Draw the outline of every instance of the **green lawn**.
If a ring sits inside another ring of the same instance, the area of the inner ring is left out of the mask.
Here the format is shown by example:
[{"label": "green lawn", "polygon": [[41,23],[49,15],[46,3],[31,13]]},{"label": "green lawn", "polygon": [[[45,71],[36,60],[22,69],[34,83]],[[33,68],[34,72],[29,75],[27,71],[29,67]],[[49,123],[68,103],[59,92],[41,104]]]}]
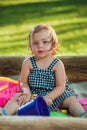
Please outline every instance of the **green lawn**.
[{"label": "green lawn", "polygon": [[60,51],[59,49],[58,55],[83,55],[87,54],[87,0],[1,0],[0,3],[0,54],[1,56],[10,55],[28,55],[30,54],[27,48],[28,40],[28,35],[31,28],[37,24],[39,24],[43,23],[51,25],[55,30],[58,36],[58,38],[61,44],[60,47]]}]

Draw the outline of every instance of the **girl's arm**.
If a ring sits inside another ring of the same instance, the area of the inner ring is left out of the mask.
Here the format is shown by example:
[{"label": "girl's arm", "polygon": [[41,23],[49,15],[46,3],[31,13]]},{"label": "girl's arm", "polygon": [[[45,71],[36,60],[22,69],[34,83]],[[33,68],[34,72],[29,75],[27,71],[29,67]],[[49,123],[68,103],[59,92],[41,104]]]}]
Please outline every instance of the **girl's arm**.
[{"label": "girl's arm", "polygon": [[22,105],[26,103],[30,100],[31,94],[31,93],[28,83],[27,78],[28,80],[28,76],[30,72],[31,65],[30,64],[29,59],[25,59],[22,64],[21,72],[20,77],[21,86],[23,91],[23,92],[22,96],[19,97],[18,101],[20,105]]},{"label": "girl's arm", "polygon": [[63,93],[65,89],[66,79],[65,69],[62,61],[60,61],[54,66],[53,70],[54,68],[56,82],[55,88],[43,98],[46,100],[49,100],[47,101],[49,106],[50,105],[51,105],[53,100],[60,96],[61,94],[62,96],[62,92]]}]

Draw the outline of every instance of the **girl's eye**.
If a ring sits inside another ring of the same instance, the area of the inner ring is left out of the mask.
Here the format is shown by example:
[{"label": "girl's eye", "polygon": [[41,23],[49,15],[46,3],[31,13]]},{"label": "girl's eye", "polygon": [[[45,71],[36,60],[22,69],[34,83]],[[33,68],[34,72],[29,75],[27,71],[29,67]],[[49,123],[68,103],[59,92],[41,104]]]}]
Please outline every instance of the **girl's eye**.
[{"label": "girl's eye", "polygon": [[49,43],[47,41],[43,41],[44,45],[45,44]]},{"label": "girl's eye", "polygon": [[35,42],[32,44],[37,45],[38,45],[38,42]]}]

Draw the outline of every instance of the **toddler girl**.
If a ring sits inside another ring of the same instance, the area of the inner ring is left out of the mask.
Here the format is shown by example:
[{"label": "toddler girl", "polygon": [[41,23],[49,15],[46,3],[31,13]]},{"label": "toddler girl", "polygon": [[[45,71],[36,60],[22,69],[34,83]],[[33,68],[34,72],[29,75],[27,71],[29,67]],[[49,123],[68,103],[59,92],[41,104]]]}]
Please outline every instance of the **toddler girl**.
[{"label": "toddler girl", "polygon": [[[55,111],[55,108],[58,107],[64,108],[68,109],[72,116],[81,116],[85,114],[85,113],[82,106],[80,104],[76,98],[75,94],[72,91],[69,87],[68,81],[66,75],[64,65],[62,61],[57,57],[55,55],[58,50],[59,46],[59,43],[57,39],[57,36],[53,28],[47,25],[36,25],[31,31],[29,35],[29,46],[32,52],[33,56],[29,57],[25,59],[22,65],[21,76],[21,81],[23,84],[25,90],[25,88],[29,90],[24,93],[30,94],[29,95],[27,99],[30,100],[31,93],[32,94],[36,94],[42,96],[48,105],[50,111]],[[24,101],[21,99],[25,97],[23,96],[22,95],[19,99],[20,105],[24,104],[27,101]]]}]

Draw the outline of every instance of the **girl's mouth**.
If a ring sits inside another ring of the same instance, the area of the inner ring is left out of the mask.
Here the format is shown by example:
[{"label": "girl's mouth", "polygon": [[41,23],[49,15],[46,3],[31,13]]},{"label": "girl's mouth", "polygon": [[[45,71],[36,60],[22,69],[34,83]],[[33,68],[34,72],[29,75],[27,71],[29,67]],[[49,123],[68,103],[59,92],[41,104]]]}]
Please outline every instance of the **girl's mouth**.
[{"label": "girl's mouth", "polygon": [[45,51],[40,51],[42,50],[38,51],[39,54],[40,52],[40,54],[44,52]]}]

